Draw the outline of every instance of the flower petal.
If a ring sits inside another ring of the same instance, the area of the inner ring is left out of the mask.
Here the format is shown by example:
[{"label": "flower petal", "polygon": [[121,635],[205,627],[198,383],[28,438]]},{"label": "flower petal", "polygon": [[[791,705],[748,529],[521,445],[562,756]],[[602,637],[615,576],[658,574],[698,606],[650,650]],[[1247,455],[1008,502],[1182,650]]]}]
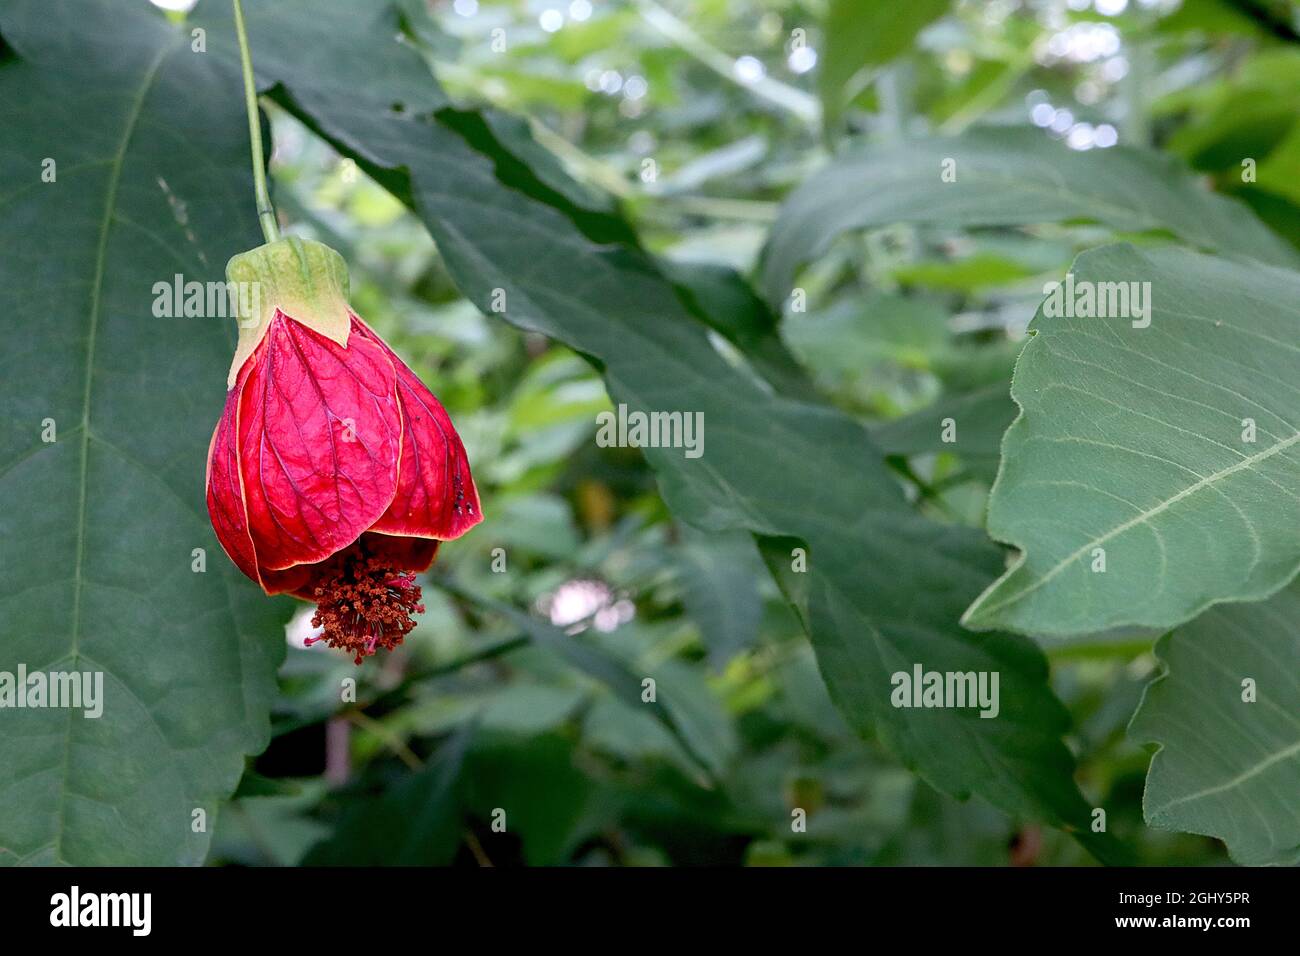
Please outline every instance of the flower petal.
[{"label": "flower petal", "polygon": [[419,573],[425,571],[432,565],[440,543],[439,540],[421,537],[397,536],[371,532],[362,536],[361,542],[368,554],[404,570]]},{"label": "flower petal", "polygon": [[396,490],[401,447],[401,414],[397,403],[395,370],[384,350],[369,340],[355,337],[345,348],[278,311],[259,349],[266,349],[261,361],[253,362],[242,392],[238,419],[240,462],[249,527],[259,569],[264,572],[319,562],[356,541],[390,506]]},{"label": "flower petal", "polygon": [[[363,548],[367,556],[374,557],[403,570],[417,573],[427,570],[433,562],[440,542],[429,538],[394,536],[367,532],[349,550]],[[312,565],[297,565],[283,571],[263,571],[263,584],[268,593],[275,594],[287,592],[308,601],[316,600],[315,588],[336,573],[345,551]]]},{"label": "flower petal", "polygon": [[312,600],[315,588],[320,578],[322,569],[331,565],[331,558],[315,564],[301,564],[282,570],[261,570],[261,583],[266,593],[272,595],[288,593],[305,600]]},{"label": "flower petal", "polygon": [[398,395],[402,410],[402,457],[397,490],[391,505],[371,530],[394,535],[418,536],[449,540],[460,536],[482,520],[480,504],[463,445],[444,407],[423,383],[371,328],[353,315],[353,339],[372,342],[385,351],[396,371]]},{"label": "flower petal", "polygon": [[234,386],[228,392],[226,402],[210,443],[207,466],[207,503],[209,514],[220,544],[237,567],[252,580],[259,581],[255,552],[249,530],[239,466],[238,441],[238,416],[242,393],[250,371],[257,358],[253,356],[241,367]]}]

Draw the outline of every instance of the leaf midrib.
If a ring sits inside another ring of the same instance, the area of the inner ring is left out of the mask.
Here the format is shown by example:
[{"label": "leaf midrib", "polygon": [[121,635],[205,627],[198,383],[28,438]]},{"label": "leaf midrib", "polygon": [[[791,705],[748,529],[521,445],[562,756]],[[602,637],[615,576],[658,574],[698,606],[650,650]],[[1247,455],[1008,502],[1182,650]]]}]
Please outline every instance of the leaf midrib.
[{"label": "leaf midrib", "polygon": [[[82,656],[79,648],[85,543],[89,446],[92,436],[90,429],[91,397],[94,375],[97,332],[102,306],[102,295],[109,236],[125,157],[147,99],[163,62],[177,43],[174,39],[161,47],[145,74],[126,120],[121,141],[111,163],[92,283],[81,425],[79,492],[76,553],[73,568],[72,644],[67,657],[74,665]],[[70,767],[73,711],[68,710],[68,731],[64,736],[64,751],[56,821],[57,828],[52,847],[56,860],[63,863],[62,844]]]}]

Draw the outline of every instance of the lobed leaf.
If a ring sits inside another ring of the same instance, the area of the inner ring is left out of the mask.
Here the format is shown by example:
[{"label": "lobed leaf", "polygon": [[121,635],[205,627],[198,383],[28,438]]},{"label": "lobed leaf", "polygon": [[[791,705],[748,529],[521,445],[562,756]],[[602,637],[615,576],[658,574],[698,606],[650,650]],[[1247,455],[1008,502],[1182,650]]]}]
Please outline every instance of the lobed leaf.
[{"label": "lobed leaf", "polygon": [[[268,600],[229,563],[213,536],[204,505],[204,465],[209,438],[221,409],[236,327],[233,319],[154,316],[155,282],[222,280],[227,258],[261,242],[252,205],[246,122],[234,77],[191,49],[191,36],[144,4],[113,2],[52,3],[12,0],[0,7],[0,33],[17,56],[0,64],[0,208],[0,327],[6,346],[0,358],[0,620],[0,670],[102,672],[103,715],[92,719],[73,709],[6,709],[0,713],[0,863],[199,864],[206,854],[218,802],[235,790],[248,755],[265,747],[288,604]],[[45,160],[55,162],[53,182],[41,179]],[[206,571],[191,570],[201,548]],[[42,440],[47,421],[56,441]]]}]

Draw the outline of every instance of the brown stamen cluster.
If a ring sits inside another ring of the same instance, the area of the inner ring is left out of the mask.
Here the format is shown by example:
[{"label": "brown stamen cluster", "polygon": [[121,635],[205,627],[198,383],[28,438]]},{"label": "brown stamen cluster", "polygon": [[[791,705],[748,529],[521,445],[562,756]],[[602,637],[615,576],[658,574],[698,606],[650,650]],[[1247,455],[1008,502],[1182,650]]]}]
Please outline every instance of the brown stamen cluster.
[{"label": "brown stamen cluster", "polygon": [[315,589],[318,606],[311,626],[323,628],[323,634],[308,640],[308,644],[323,640],[332,648],[345,648],[355,654],[354,663],[359,665],[364,657],[372,655],[380,648],[392,651],[415,626],[410,614],[424,612],[421,589],[415,582],[414,574],[373,557],[358,556],[345,559],[333,576],[323,580]]}]

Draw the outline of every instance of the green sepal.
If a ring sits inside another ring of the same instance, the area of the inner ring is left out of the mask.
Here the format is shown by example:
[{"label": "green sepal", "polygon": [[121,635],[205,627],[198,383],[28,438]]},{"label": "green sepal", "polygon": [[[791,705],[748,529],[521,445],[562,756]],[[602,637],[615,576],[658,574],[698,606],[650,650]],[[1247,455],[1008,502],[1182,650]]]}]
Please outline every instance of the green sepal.
[{"label": "green sepal", "polygon": [[277,310],[343,346],[347,345],[351,312],[348,304],[349,278],[346,263],[340,254],[324,244],[294,236],[289,236],[236,255],[229,260],[226,271],[227,279],[240,294],[233,295],[239,322],[239,339],[228,378],[228,387],[233,387],[239,370],[259,344]]}]

